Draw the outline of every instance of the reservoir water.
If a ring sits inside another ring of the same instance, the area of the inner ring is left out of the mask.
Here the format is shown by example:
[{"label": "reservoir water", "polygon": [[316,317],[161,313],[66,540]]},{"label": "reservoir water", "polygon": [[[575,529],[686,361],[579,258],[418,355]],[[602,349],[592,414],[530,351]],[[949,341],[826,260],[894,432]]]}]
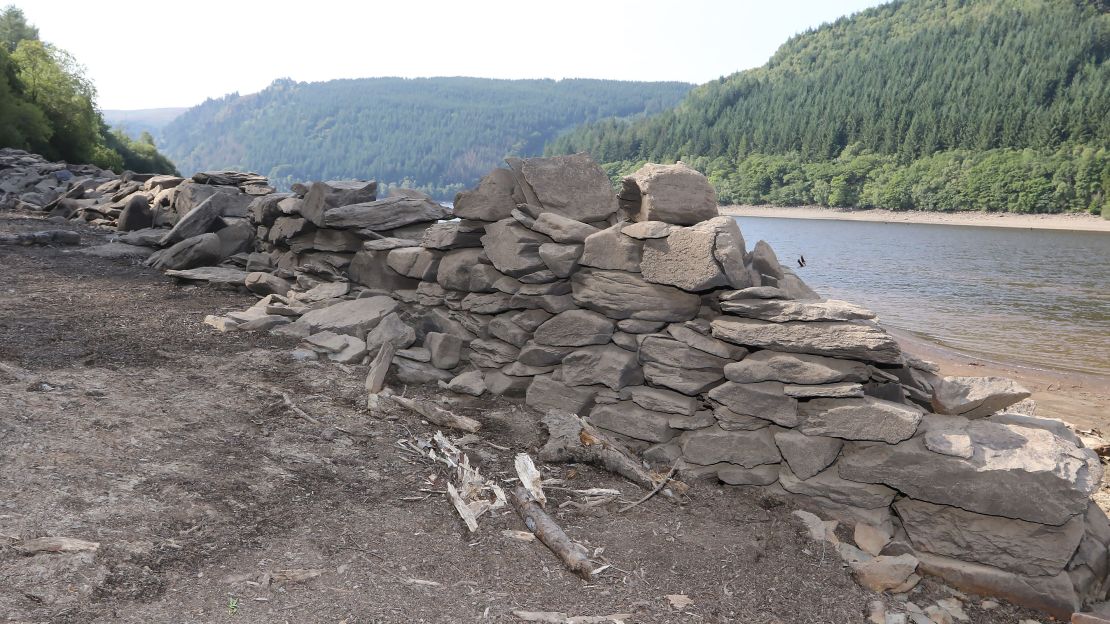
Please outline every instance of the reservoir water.
[{"label": "reservoir water", "polygon": [[[749,249],[761,238],[771,244],[783,265],[790,267],[822,296],[855,302],[875,311],[884,325],[907,331],[939,344],[982,358],[1052,370],[1110,376],[1110,234],[986,227],[750,217],[737,217]],[[798,257],[805,256],[806,267],[798,267]]]}]

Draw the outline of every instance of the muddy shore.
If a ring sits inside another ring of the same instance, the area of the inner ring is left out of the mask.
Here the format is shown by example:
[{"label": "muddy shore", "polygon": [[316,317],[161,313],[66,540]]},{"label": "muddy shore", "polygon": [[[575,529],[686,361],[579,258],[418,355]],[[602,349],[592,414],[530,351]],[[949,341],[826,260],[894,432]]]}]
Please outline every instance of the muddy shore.
[{"label": "muddy shore", "polygon": [[830,208],[815,206],[783,207],[767,206],[732,205],[719,208],[721,214],[730,216],[836,220],[893,223],[904,223],[1057,230],[1071,230],[1110,233],[1110,220],[1088,214],[1029,214],[968,212],[952,213],[921,211],[895,211],[878,209],[858,210]]}]

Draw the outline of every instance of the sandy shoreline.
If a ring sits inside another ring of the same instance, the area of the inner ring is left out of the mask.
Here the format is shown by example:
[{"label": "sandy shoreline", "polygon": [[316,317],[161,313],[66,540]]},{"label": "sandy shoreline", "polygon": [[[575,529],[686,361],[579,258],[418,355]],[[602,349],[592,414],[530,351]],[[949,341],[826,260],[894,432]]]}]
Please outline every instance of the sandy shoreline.
[{"label": "sandy shoreline", "polygon": [[720,207],[720,214],[729,216],[813,219],[899,223],[976,226],[981,227],[1003,227],[1024,229],[1069,230],[1110,233],[1110,220],[1088,214],[1047,214],[1043,215],[971,212],[963,213],[945,213],[921,211],[896,211],[876,209],[864,210],[851,210],[811,206],[789,207],[733,205]]}]

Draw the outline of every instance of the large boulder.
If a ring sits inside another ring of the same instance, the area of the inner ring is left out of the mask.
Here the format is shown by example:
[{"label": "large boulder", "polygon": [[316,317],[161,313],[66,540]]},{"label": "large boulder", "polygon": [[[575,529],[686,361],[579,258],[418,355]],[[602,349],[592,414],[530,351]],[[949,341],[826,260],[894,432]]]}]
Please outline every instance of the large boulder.
[{"label": "large boulder", "polygon": [[617,210],[616,200],[608,178],[603,170],[586,153],[548,158],[506,159],[515,175],[517,185],[527,203],[536,205],[544,211],[549,211],[585,223],[605,220]]},{"label": "large boulder", "polygon": [[123,232],[137,230],[151,227],[153,223],[153,213],[151,209],[149,197],[141,193],[137,193],[130,196],[117,221],[117,231]]},{"label": "large boulder", "polygon": [[867,382],[870,376],[869,368],[863,363],[847,360],[812,355],[783,353],[771,350],[764,350],[753,353],[740,361],[728,364],[724,369],[725,376],[731,381],[742,383],[755,383],[765,381],[778,381],[791,384],[826,384],[846,381],[855,382]]},{"label": "large boulder", "polygon": [[377,181],[348,180],[318,181],[312,183],[300,206],[300,214],[309,221],[319,227],[324,227],[326,222],[325,217],[326,212],[337,207],[376,201],[377,196]]},{"label": "large boulder", "polygon": [[620,206],[632,221],[658,221],[680,225],[692,225],[718,216],[716,193],[706,176],[680,162],[674,165],[646,164],[634,173],[624,178],[619,198]]},{"label": "large boulder", "polygon": [[651,442],[666,442],[680,433],[669,426],[670,415],[645,409],[630,401],[621,401],[616,403],[596,405],[591,411],[589,418],[592,425],[636,439]]},{"label": "large boulder", "polygon": [[583,243],[589,236],[599,232],[598,228],[592,226],[558,214],[554,212],[543,212],[535,220],[531,229],[549,236],[553,240],[559,243]]},{"label": "large boulder", "polygon": [[712,333],[715,337],[741,346],[797,353],[802,353],[896,365],[903,364],[902,353],[896,341],[881,328],[873,324],[857,322],[807,322],[795,321],[779,323],[750,319],[722,317],[712,321]]},{"label": "large boulder", "polygon": [[554,316],[539,326],[534,333],[535,342],[542,345],[563,346],[607,345],[615,330],[615,322],[602,315],[588,310],[569,310]]},{"label": "large boulder", "polygon": [[312,333],[326,331],[353,336],[364,340],[367,334],[372,330],[388,315],[396,310],[398,302],[387,296],[373,296],[366,298],[344,301],[327,307],[309,311],[300,318],[298,323],[307,326]]},{"label": "large boulder", "polygon": [[177,243],[166,249],[154,253],[147,259],[146,264],[157,269],[172,269],[176,270],[187,269],[203,266],[215,265],[222,259],[220,238],[215,234],[207,233],[191,237]]},{"label": "large boulder", "polygon": [[412,224],[430,222],[451,217],[450,211],[434,201],[421,198],[398,196],[370,202],[358,203],[334,208],[326,211],[323,216],[323,227],[334,228],[361,228],[377,231],[393,230]]},{"label": "large boulder", "polygon": [[486,234],[481,238],[485,253],[494,267],[500,272],[513,277],[520,277],[546,269],[546,265],[539,255],[539,248],[542,244],[552,242],[547,236],[529,230],[512,219],[506,219],[486,226]]},{"label": "large boulder", "polygon": [[784,459],[792,471],[798,478],[803,480],[811,478],[824,470],[836,460],[844,444],[843,440],[831,437],[806,435],[796,430],[786,430],[774,433],[775,441]]},{"label": "large boulder", "polygon": [[799,431],[808,435],[822,435],[852,440],[865,440],[880,441],[892,444],[908,439],[917,432],[923,413],[915,407],[871,397],[841,399],[821,398],[801,403],[799,407],[799,414],[802,421]]},{"label": "large boulder", "polygon": [[642,384],[644,378],[635,354],[614,345],[610,344],[585,347],[572,352],[562,359],[562,381],[568,385],[575,386],[602,384],[615,391],[627,386]]},{"label": "large boulder", "polygon": [[221,205],[210,196],[179,219],[175,225],[160,239],[163,246],[172,245],[183,240],[208,233],[221,212]]},{"label": "large boulder", "polygon": [[647,281],[677,286],[685,290],[699,291],[728,286],[739,288],[750,285],[750,278],[744,267],[744,241],[734,220],[726,217],[717,217],[691,227],[674,229],[666,238],[649,239],[645,242],[641,270]]},{"label": "large boulder", "polygon": [[841,477],[858,481],[888,485],[915,499],[956,507],[975,512],[1059,526],[1086,510],[1089,496],[1098,488],[1103,470],[1097,455],[1092,450],[1080,448],[1048,431],[977,420],[960,426],[960,418],[948,426],[968,434],[972,445],[971,458],[964,458],[930,451],[921,436],[896,444],[879,444],[860,447],[844,454],[838,463]]},{"label": "large boulder", "polygon": [[599,269],[616,270],[637,273],[641,271],[641,259],[643,251],[643,242],[621,233],[621,223],[606,229],[598,231],[585,239],[583,251],[577,262],[581,265]]},{"label": "large boulder", "polygon": [[476,189],[457,193],[454,203],[454,216],[464,219],[472,219],[491,222],[509,218],[517,203],[513,198],[514,179],[513,172],[507,169],[497,168],[483,178]]},{"label": "large boulder", "polygon": [[750,384],[742,384],[727,382],[712,389],[707,395],[711,400],[725,407],[730,411],[741,416],[758,418],[771,421],[785,427],[796,427],[799,422],[798,400],[784,395],[782,383],[769,381]]},{"label": "large boulder", "polygon": [[944,377],[940,383],[934,384],[932,404],[938,414],[961,415],[968,418],[979,418],[988,416],[1030,396],[1030,392],[1013,380],[1001,377]]},{"label": "large boulder", "polygon": [[696,295],[671,286],[650,283],[642,279],[639,275],[618,271],[583,269],[572,275],[573,299],[579,306],[596,311],[614,319],[632,319],[662,321],[683,321],[691,319],[697,315],[701,302],[700,298]]}]

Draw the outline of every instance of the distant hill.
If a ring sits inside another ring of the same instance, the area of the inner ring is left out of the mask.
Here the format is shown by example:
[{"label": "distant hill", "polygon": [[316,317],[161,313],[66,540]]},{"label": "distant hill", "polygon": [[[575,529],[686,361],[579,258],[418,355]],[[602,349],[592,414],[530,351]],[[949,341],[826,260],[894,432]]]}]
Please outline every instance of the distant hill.
[{"label": "distant hill", "polygon": [[605,120],[585,125],[553,141],[548,153],[589,152],[616,173],[645,161],[683,160],[710,173],[726,201],[899,208],[1019,210],[1027,213],[1099,209],[1110,193],[1110,5],[1104,0],[904,0],[869,9],[789,39],[764,66],[734,74],[695,88],[677,107],[645,120]]},{"label": "distant hill", "polygon": [[157,140],[160,136],[161,130],[168,124],[186,111],[189,107],[173,107],[169,108],[140,109],[132,110],[101,110],[104,119],[111,127],[122,130],[130,136],[137,139],[143,132],[148,132]]},{"label": "distant hill", "polygon": [[581,123],[607,118],[634,118],[658,113],[676,104],[693,86],[685,83],[590,80],[500,80],[473,78],[371,78],[310,83],[278,80],[260,93],[242,96],[235,94],[207,101],[182,113],[160,131],[158,144],[186,175],[202,169],[233,167],[260,172],[279,185],[293,181],[358,177],[419,188],[442,198],[452,198],[456,191],[470,186],[509,155],[540,155],[546,142]]}]

